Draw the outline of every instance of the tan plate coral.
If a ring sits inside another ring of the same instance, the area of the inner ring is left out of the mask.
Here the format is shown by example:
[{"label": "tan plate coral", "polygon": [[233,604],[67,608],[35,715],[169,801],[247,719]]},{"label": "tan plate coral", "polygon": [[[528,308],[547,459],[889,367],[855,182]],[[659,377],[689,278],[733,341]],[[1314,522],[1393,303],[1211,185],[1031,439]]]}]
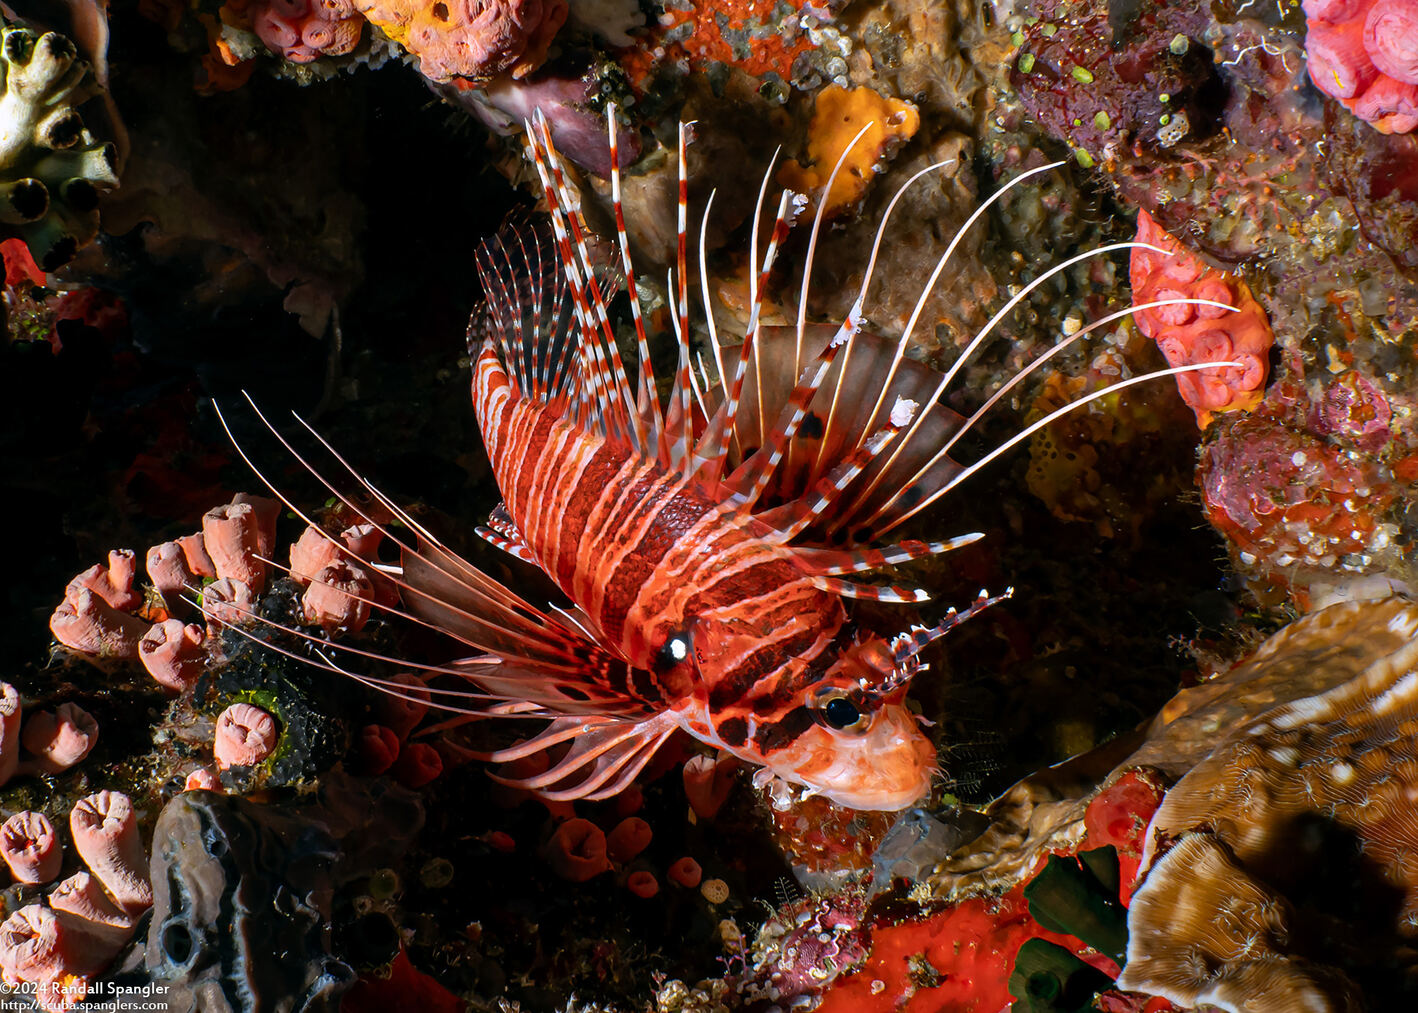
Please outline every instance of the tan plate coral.
[{"label": "tan plate coral", "polygon": [[1375,650],[1372,640],[1351,638],[1343,624],[1327,623],[1342,650],[1331,655],[1336,663],[1364,659],[1358,674],[1330,690],[1282,704],[1239,727],[1171,789],[1150,825],[1143,863],[1152,865],[1130,911],[1129,962],[1119,984],[1192,1006],[1203,1003],[1234,1011],[1358,1008],[1358,991],[1331,962],[1360,979],[1413,967],[1418,926],[1418,630],[1418,606],[1397,598],[1387,603],[1335,606],[1301,623],[1384,614],[1386,631],[1403,642],[1396,650]]}]

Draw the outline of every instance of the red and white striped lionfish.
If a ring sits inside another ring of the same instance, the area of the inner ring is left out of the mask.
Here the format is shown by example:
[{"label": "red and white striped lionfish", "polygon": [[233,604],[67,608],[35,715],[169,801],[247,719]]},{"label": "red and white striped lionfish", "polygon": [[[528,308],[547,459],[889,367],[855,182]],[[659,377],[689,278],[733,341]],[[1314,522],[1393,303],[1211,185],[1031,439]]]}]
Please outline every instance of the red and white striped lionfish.
[{"label": "red and white striped lionfish", "polygon": [[[840,326],[806,324],[806,297],[826,199],[820,199],[808,247],[796,327],[766,327],[760,318],[775,259],[806,199],[784,191],[760,262],[758,240],[772,165],[760,188],[752,235],[749,322],[738,342],[720,340],[711,313],[704,313],[716,382],[690,349],[685,128],[679,132],[678,257],[668,285],[679,363],[667,404],[660,405],[625,227],[614,108],[607,115],[620,276],[628,293],[639,365],[626,370],[609,316],[614,270],[596,265],[546,122],[538,115],[526,131],[548,210],[550,229],[507,230],[480,246],[478,264],[487,304],[469,327],[475,411],[503,500],[480,535],[550,576],[572,604],[539,608],[464,560],[334,455],[364,489],[414,533],[381,528],[402,549],[401,567],[383,567],[400,587],[404,615],[444,631],[478,653],[425,672],[457,675],[477,688],[432,691],[449,711],[547,720],[539,735],[486,756],[501,763],[558,747],[565,750],[543,773],[514,782],[554,799],[606,798],[628,787],[664,742],[679,729],[791,782],[853,809],[897,810],[921,800],[936,770],[935,751],[904,699],[922,647],[1005,596],[982,593],[968,608],[886,639],[854,624],[843,599],[920,602],[924,591],[854,583],[843,576],[951,550],[982,537],[976,532],[941,541],[877,542],[1003,453],[1078,404],[1159,376],[1232,363],[1185,366],[1124,380],[1041,419],[965,468],[947,456],[955,442],[1027,375],[1076,339],[1131,312],[1115,313],[1081,330],[1026,368],[966,419],[943,406],[941,398],[966,360],[1029,292],[1080,260],[1138,244],[1120,243],[1091,251],[1043,273],[1006,302],[943,375],[904,356],[925,299],[968,229],[1011,187],[1062,162],[1024,172],[975,211],[947,247],[902,338],[888,341],[862,330],[866,294],[892,211],[911,183],[945,163],[922,169],[897,192],[881,222],[856,302]],[[705,306],[709,293],[701,228],[699,263]],[[397,695],[400,684],[356,676]]]}]

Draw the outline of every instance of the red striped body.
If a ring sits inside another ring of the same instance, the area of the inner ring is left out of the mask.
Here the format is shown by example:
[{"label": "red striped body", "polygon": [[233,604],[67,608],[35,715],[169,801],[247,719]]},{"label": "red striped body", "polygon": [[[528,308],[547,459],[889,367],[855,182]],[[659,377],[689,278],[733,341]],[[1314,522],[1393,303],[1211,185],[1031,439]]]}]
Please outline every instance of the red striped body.
[{"label": "red striped body", "polygon": [[[532,557],[589,617],[602,644],[616,648],[624,661],[653,675],[662,698],[671,705],[693,696],[708,705],[715,737],[731,747],[744,747],[750,727],[730,721],[756,714],[752,729],[772,745],[771,727],[795,704],[794,697],[817,676],[810,663],[827,654],[847,619],[840,599],[816,588],[786,550],[769,539],[769,527],[707,498],[692,481],[570,421],[537,400],[518,396],[490,347],[478,359],[475,400],[479,420],[507,510]],[[677,665],[663,654],[667,640],[685,635],[695,653],[696,665]]]}]

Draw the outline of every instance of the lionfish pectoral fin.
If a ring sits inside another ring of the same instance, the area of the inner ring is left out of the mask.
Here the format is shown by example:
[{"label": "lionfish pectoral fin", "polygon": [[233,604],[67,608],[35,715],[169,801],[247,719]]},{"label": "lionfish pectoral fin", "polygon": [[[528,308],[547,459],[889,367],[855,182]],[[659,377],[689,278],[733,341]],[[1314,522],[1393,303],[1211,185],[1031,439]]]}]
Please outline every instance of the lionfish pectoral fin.
[{"label": "lionfish pectoral fin", "polygon": [[638,721],[613,718],[559,718],[552,721],[541,733],[515,746],[488,754],[492,762],[507,762],[548,750],[570,741],[570,749],[543,772],[524,778],[507,778],[494,774],[488,775],[500,783],[530,790],[554,802],[581,799],[596,800],[613,796],[626,788],[679,726],[672,713],[663,711]]},{"label": "lionfish pectoral fin", "polygon": [[[818,485],[841,476],[833,473],[843,462],[855,459],[858,465],[812,523],[826,537],[845,532],[847,544],[870,544],[888,526],[959,471],[959,466],[937,451],[962,424],[961,416],[937,402],[940,373],[902,355],[897,343],[860,330],[838,352],[773,475],[766,495],[780,502],[819,497]],[[798,383],[796,332],[789,328],[763,328],[752,350],[741,397],[733,423],[735,441],[742,458],[773,442],[773,426]],[[840,334],[838,328],[817,324],[804,329],[804,352],[817,353]],[[911,406],[912,418],[892,440],[865,453],[905,404]],[[729,478],[730,485],[747,480],[746,468]],[[725,347],[725,356],[732,359],[740,346]]]},{"label": "lionfish pectoral fin", "polygon": [[571,716],[582,722],[593,716],[605,716],[617,719],[639,719],[655,712],[653,705],[598,682],[593,668],[573,665],[539,665],[521,657],[491,660],[473,659],[453,663],[449,667],[458,669],[463,676],[491,694],[539,708],[544,715]]},{"label": "lionfish pectoral fin", "polygon": [[643,713],[647,704],[616,686],[615,678],[627,675],[626,663],[606,649],[587,624],[573,612],[539,609],[450,551],[421,540],[416,551],[405,551],[403,596],[409,613],[483,653],[454,665],[465,678],[506,699],[528,701],[546,707],[551,713]]}]

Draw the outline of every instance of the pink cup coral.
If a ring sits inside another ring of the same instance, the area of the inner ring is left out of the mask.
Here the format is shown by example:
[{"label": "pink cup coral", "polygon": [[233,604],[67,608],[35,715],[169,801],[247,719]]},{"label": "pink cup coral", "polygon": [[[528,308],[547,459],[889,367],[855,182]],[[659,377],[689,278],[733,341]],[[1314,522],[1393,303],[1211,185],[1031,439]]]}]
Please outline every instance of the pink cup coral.
[{"label": "pink cup coral", "polygon": [[1181,396],[1196,414],[1199,426],[1206,427],[1215,412],[1252,410],[1261,400],[1268,372],[1267,357],[1274,338],[1266,315],[1243,282],[1207,265],[1169,234],[1145,211],[1139,211],[1137,240],[1169,252],[1163,254],[1143,247],[1131,250],[1131,278],[1134,304],[1140,306],[1163,300],[1181,298],[1205,299],[1229,305],[1235,310],[1205,305],[1177,305],[1138,310],[1133,316],[1141,332],[1156,341],[1171,367],[1221,360],[1239,362],[1241,366],[1192,371],[1176,376]]},{"label": "pink cup coral", "polygon": [[142,595],[135,590],[136,562],[135,554],[130,550],[111,550],[108,566],[97,564],[75,577],[66,588],[66,597],[72,597],[85,588],[100,596],[109,606],[122,611],[134,611],[142,605]]},{"label": "pink cup coral", "polygon": [[152,892],[148,876],[148,866],[131,801],[122,793],[104,790],[79,800],[70,814],[70,826],[75,846],[83,860],[119,908],[131,914],[139,913],[152,905]]},{"label": "pink cup coral", "polygon": [[43,813],[24,811],[11,816],[0,828],[0,855],[17,881],[31,884],[48,882],[58,875],[62,860],[62,852],[56,839],[53,825]]},{"label": "pink cup coral", "polygon": [[357,633],[368,622],[374,592],[373,583],[363,568],[341,559],[322,568],[312,580],[302,599],[303,611],[306,619],[330,629],[341,628]]},{"label": "pink cup coral", "polygon": [[585,882],[610,869],[605,833],[597,826],[584,818],[575,817],[562,823],[545,846],[543,853],[554,872],[562,878],[572,882]]},{"label": "pink cup coral", "polygon": [[685,792],[696,816],[701,819],[713,819],[728,799],[734,787],[734,773],[740,763],[730,753],[721,753],[716,756],[700,755],[692,757],[684,764],[682,775]]},{"label": "pink cup coral", "polygon": [[103,948],[81,920],[39,904],[32,904],[18,910],[0,925],[0,967],[7,981],[35,985],[35,998],[41,1008],[52,1011],[70,1009],[87,993],[87,978],[101,970],[111,956],[101,956]]},{"label": "pink cup coral", "polygon": [[155,587],[166,596],[170,594],[180,596],[187,585],[197,585],[196,578],[188,566],[185,555],[180,544],[174,540],[150,547],[145,560],[147,572]]},{"label": "pink cup coral", "polygon": [[112,658],[133,658],[137,656],[139,643],[149,624],[114,607],[98,594],[85,587],[69,593],[51,616],[50,628],[56,639],[66,647],[83,654]]},{"label": "pink cup coral", "polygon": [[1306,47],[1309,74],[1316,86],[1383,133],[1406,133],[1418,128],[1418,0],[1304,0],[1303,6],[1308,20]]},{"label": "pink cup coral", "polygon": [[275,749],[279,735],[275,719],[266,711],[247,703],[236,703],[226,708],[218,718],[214,742],[214,753],[217,764],[222,770],[234,766],[251,766],[265,760]]},{"label": "pink cup coral", "polygon": [[194,684],[202,672],[206,659],[202,646],[204,635],[203,628],[195,624],[184,624],[179,620],[171,619],[152,626],[139,643],[139,658],[145,668],[160,685],[179,694]]},{"label": "pink cup coral", "polygon": [[17,771],[19,764],[20,733],[22,712],[18,691],[8,683],[0,682],[0,785],[6,783]]},{"label": "pink cup coral", "polygon": [[22,740],[26,749],[36,756],[31,766],[47,773],[55,773],[68,769],[83,760],[97,742],[99,728],[94,718],[74,703],[61,703],[53,712],[44,711],[33,715],[25,722],[22,733]]},{"label": "pink cup coral", "polygon": [[205,586],[202,593],[202,608],[212,629],[218,628],[223,624],[239,624],[249,620],[254,610],[255,600],[251,588],[242,581],[224,578]]},{"label": "pink cup coral", "polygon": [[214,564],[219,578],[228,578],[243,582],[254,591],[259,591],[265,581],[267,564],[261,561],[259,520],[256,508],[252,504],[236,502],[209,510],[203,517],[203,540],[206,550]]},{"label": "pink cup coral", "polygon": [[[71,1009],[86,997],[90,980],[116,956],[133,933],[137,917],[152,904],[148,865],[130,800],[120,793],[103,791],[80,800],[69,815],[73,842],[90,871],[80,871],[57,885],[48,895],[48,906],[36,902],[12,913],[0,926],[0,972],[8,985],[30,985],[40,1008],[51,1013]],[[27,819],[26,837],[54,837],[48,820],[38,814],[19,814]],[[41,872],[41,878],[52,878],[59,865],[57,844],[53,849],[54,872]],[[4,836],[8,844],[10,827],[7,823]]]}]

